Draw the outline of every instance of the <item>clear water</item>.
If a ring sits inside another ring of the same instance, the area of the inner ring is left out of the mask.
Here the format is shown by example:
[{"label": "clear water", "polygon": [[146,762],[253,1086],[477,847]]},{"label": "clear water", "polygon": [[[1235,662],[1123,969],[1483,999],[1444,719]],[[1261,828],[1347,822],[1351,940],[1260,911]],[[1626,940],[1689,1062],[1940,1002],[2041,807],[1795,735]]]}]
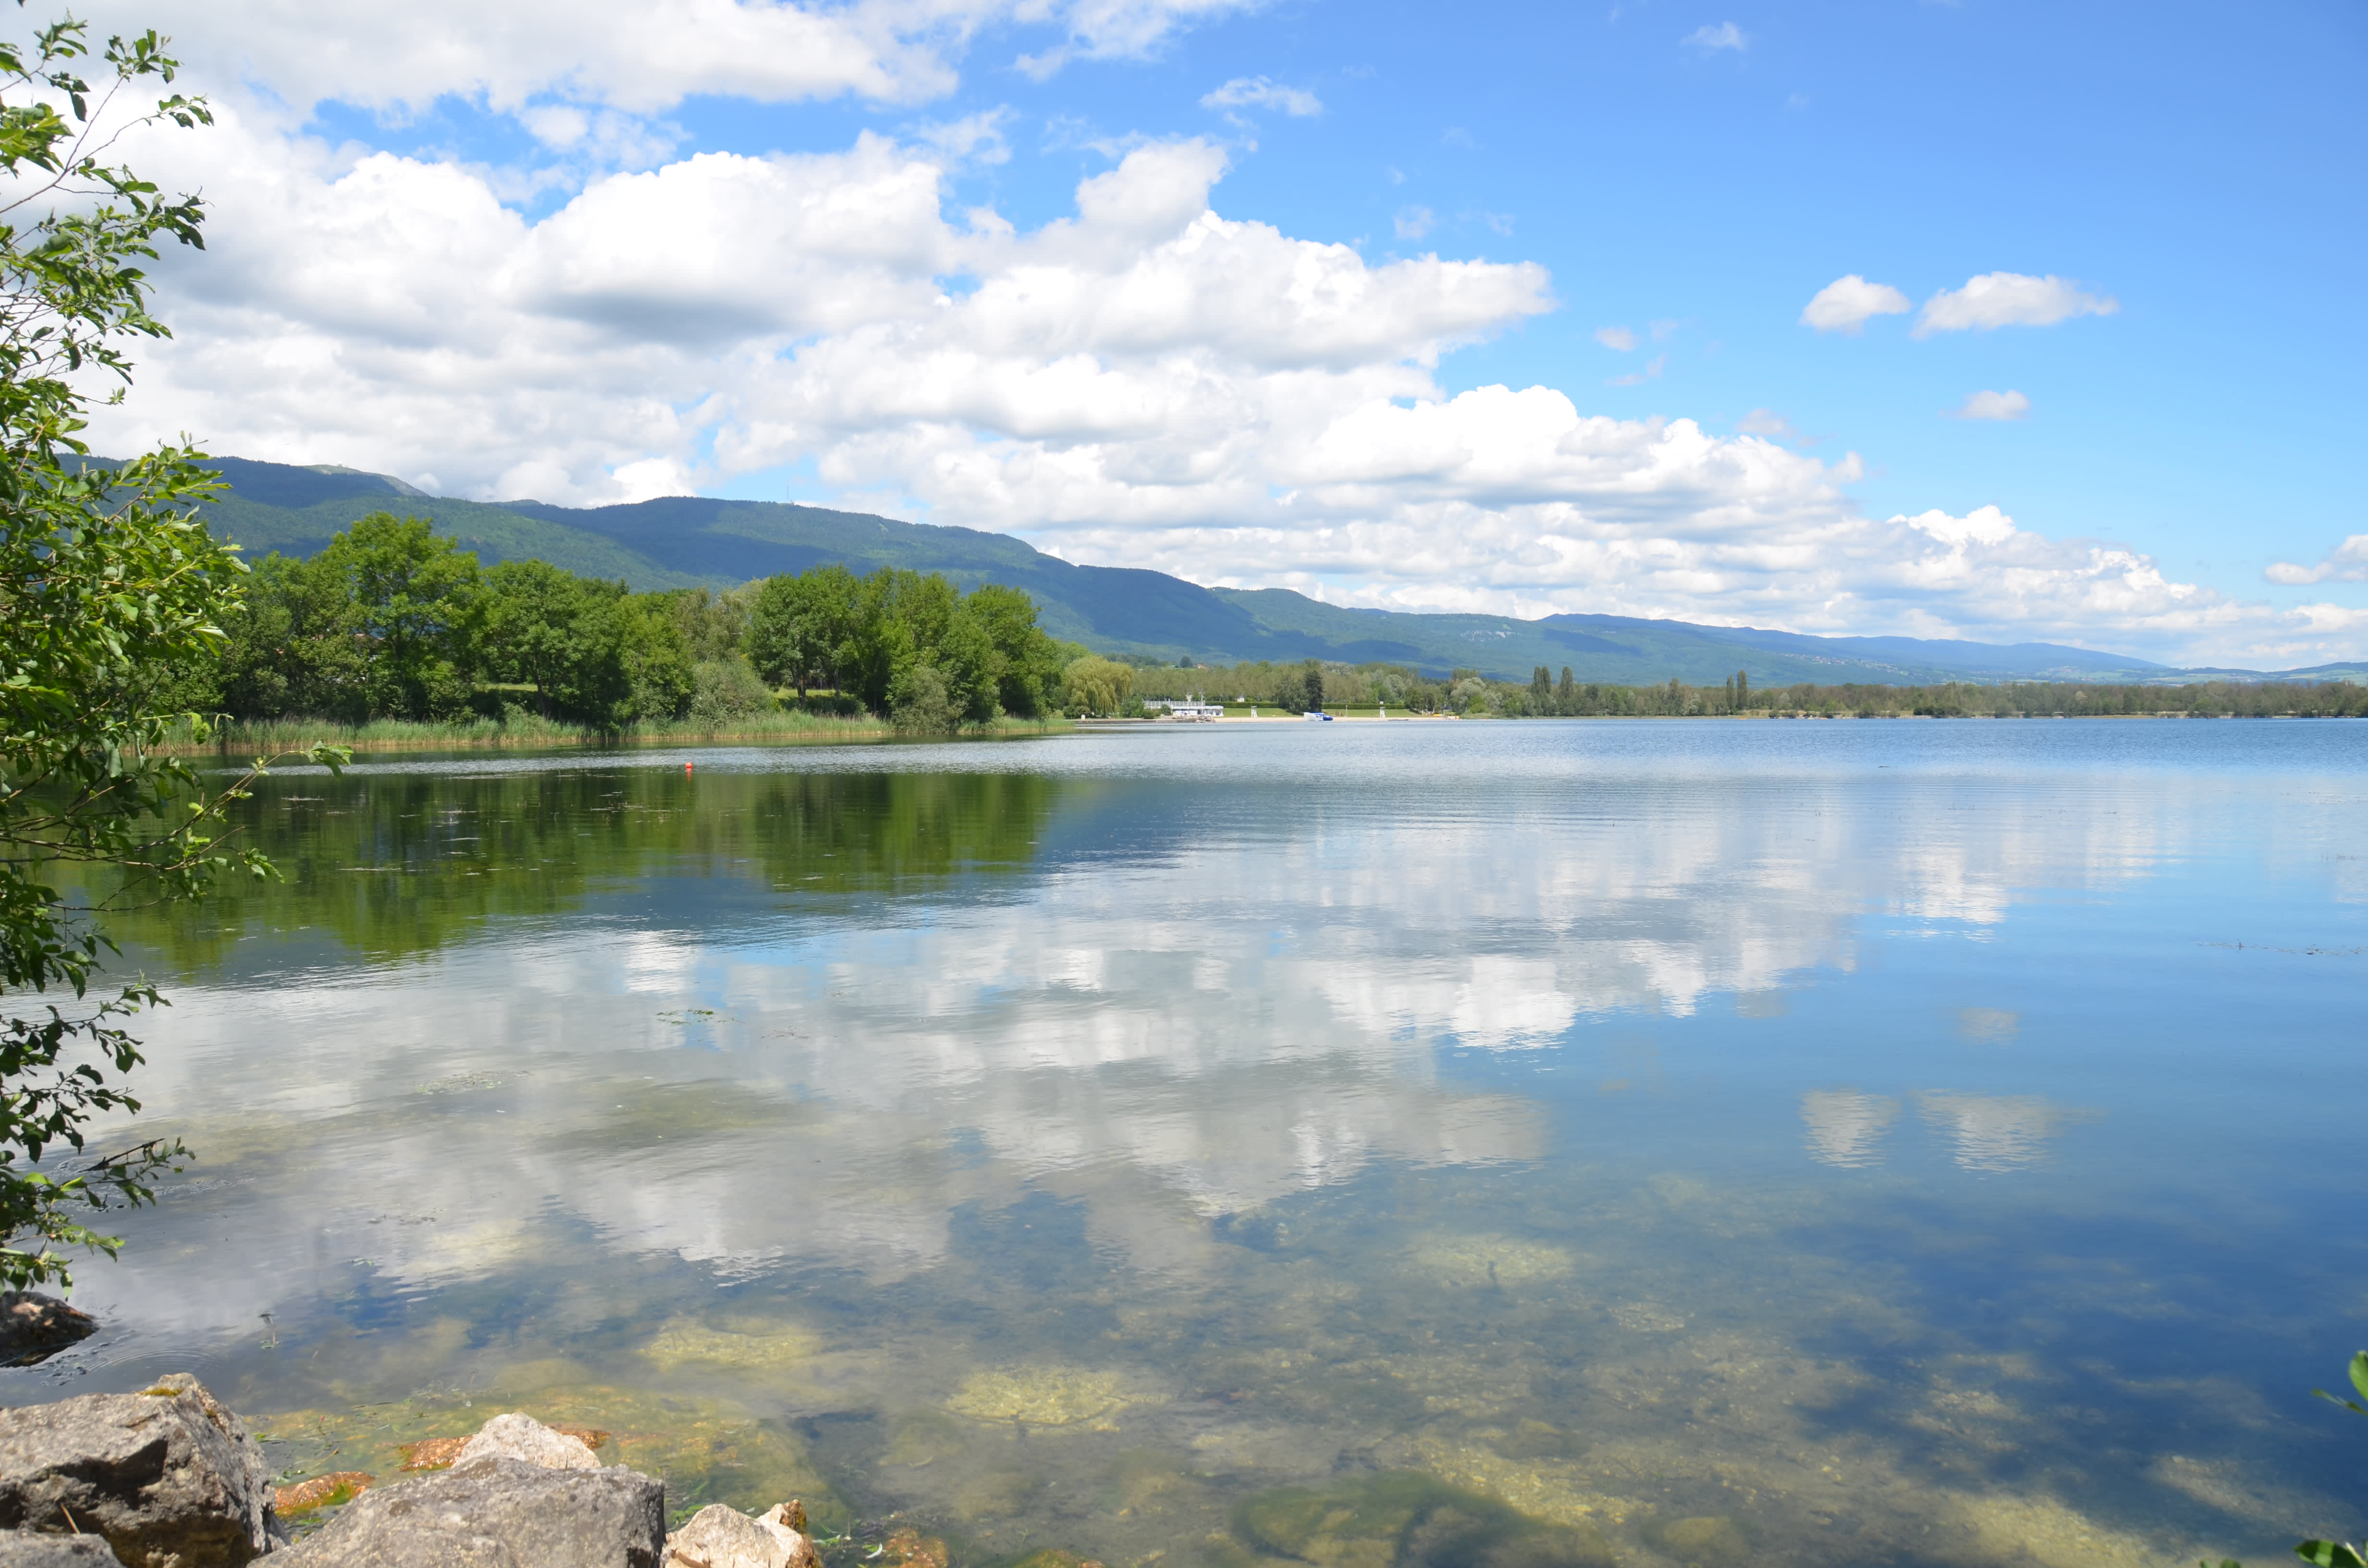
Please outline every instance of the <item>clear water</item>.
[{"label": "clear water", "polygon": [[124,930],[176,1005],[150,1023],[144,1133],[179,1133],[201,1156],[77,1291],[109,1328],[61,1361],[0,1375],[0,1400],[45,1400],[190,1369],[262,1425],[289,1471],[394,1471],[398,1446],[515,1408],[615,1433],[609,1453],[666,1474],[676,1506],[800,1496],[849,1559],[906,1525],[974,1564],[1053,1548],[1111,1563],[1986,1562],[2174,1562],[2362,1527],[2368,1426],[2307,1396],[2368,1339],[2368,725],[2336,722],[1691,722],[1190,727],[998,744],[387,762],[273,779],[249,817],[290,880]]}]

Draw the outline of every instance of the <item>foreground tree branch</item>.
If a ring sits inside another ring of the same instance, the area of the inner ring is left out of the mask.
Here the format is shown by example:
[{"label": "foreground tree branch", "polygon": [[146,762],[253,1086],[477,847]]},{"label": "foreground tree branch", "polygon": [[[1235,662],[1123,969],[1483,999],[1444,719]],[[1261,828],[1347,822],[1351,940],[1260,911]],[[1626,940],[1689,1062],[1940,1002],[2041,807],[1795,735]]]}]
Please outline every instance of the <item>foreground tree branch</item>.
[{"label": "foreground tree branch", "polygon": [[[203,207],[196,197],[166,198],[108,155],[131,124],[210,124],[203,101],[172,94],[144,116],[108,121],[109,103],[176,71],[157,35],[109,39],[98,55],[108,73],[95,92],[74,64],[89,52],[84,24],[68,19],[40,29],[28,49],[0,41],[0,1288],[69,1278],[63,1246],[114,1252],[120,1242],[78,1221],[75,1211],[149,1200],[148,1181],[187,1152],[152,1140],[97,1160],[77,1161],[92,1119],[141,1108],[125,1082],[142,1056],[125,1021],[165,999],[142,978],[94,995],[103,960],[115,951],[98,921],[127,902],[194,897],[220,874],[273,875],[266,858],[229,843],[224,808],[247,794],[265,760],[223,789],[209,790],[188,763],[158,753],[166,739],[209,733],[207,715],[171,711],[164,698],[179,668],[212,656],[223,616],[238,607],[243,567],[201,523],[198,506],[221,487],[191,446],[167,447],[116,468],[92,461],[81,437],[90,376],[129,384],[125,340],[169,335],[149,309],[144,271],[162,242],[199,246]],[[317,747],[314,759],[338,766],[345,754]],[[18,217],[55,202],[29,224]]]}]

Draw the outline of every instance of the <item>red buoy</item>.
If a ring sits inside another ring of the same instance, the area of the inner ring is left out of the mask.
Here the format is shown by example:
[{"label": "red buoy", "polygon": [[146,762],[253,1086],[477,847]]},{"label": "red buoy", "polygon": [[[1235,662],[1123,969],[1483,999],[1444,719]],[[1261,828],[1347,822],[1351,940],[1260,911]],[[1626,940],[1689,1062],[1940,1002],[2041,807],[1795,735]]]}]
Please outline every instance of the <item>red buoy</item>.
[{"label": "red buoy", "polygon": [[688,775],[693,771],[693,764],[687,760],[683,767],[685,771]]}]

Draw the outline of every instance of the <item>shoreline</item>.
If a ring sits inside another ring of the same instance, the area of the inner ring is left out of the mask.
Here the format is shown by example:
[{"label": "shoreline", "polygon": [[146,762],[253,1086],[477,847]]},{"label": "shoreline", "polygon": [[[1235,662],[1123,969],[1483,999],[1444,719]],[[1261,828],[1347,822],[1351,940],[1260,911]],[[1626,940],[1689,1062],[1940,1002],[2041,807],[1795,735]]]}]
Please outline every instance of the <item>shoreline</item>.
[{"label": "shoreline", "polygon": [[[2230,721],[2256,716],[2229,713],[2200,713],[2191,710],[2166,710],[2139,713],[1981,713],[1942,714],[1897,711],[1835,712],[1755,710],[1750,711],[1678,714],[1552,714],[1430,713],[1385,716],[1367,713],[1331,715],[1329,722],[1736,722],[1855,720],[1930,722],[2097,720],[2119,722],[2160,721]],[[1303,715],[1283,713],[1253,715],[1229,713],[1217,720],[1174,719],[1166,717],[1079,719],[1068,722],[1068,728],[1087,729],[1148,726],[1188,727],[1200,724],[1301,724],[1311,722]],[[2257,716],[2267,720],[2339,719],[2350,716],[2282,713]]]},{"label": "shoreline", "polygon": [[228,725],[211,741],[172,741],[153,748],[155,755],[181,756],[284,755],[324,744],[344,747],[357,754],[407,752],[651,749],[687,745],[819,745],[886,744],[895,742],[991,741],[1068,733],[1075,722],[1006,719],[942,735],[900,730],[885,719],[783,715],[787,722],[713,728],[683,725],[608,732],[540,722],[515,730],[488,721],[462,727],[381,721],[360,728],[276,719],[254,729]]},{"label": "shoreline", "polygon": [[[172,741],[153,747],[154,756],[239,758],[259,755],[287,756],[321,743],[344,747],[357,755],[444,752],[614,751],[704,745],[781,747],[996,741],[1140,727],[1190,727],[1201,724],[1294,726],[1312,722],[1302,714],[1226,714],[1217,720],[1101,717],[1037,721],[1007,718],[943,735],[904,731],[883,719],[783,714],[776,722],[724,728],[677,726],[607,733],[541,722],[513,729],[487,720],[461,727],[381,721],[359,728],[268,720],[256,732],[236,725],[209,742]],[[2344,715],[2200,713],[2190,709],[2102,714],[1851,712],[1755,710],[1739,713],[1522,715],[1433,713],[1410,714],[1335,713],[1328,722],[1345,723],[1686,722],[2018,720],[2212,721],[2254,718],[2295,721]]]}]

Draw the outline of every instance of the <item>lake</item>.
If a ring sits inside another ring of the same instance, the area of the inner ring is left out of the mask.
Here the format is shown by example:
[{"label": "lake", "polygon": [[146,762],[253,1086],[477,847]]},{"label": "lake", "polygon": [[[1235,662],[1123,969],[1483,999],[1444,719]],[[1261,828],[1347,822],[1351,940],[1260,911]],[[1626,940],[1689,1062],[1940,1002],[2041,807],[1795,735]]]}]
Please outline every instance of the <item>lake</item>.
[{"label": "lake", "polygon": [[996,744],[379,760],[275,775],[244,814],[288,879],[118,927],[175,1005],[145,1022],[144,1134],[179,1134],[199,1156],[76,1290],[107,1330],[48,1365],[0,1373],[0,1399],[23,1403],[191,1370],[265,1430],[276,1466],[393,1473],[401,1447],[513,1408],[613,1433],[602,1453],[666,1475],[672,1506],[802,1497],[845,1562],[907,1526],[970,1565],[1052,1549],[1110,1563],[1486,1564],[2182,1562],[2222,1551],[2272,1559],[2304,1533],[2357,1533],[2368,1424],[2311,1398],[2368,1339],[2368,724],[2340,722],[1693,722],[1167,726]]}]

